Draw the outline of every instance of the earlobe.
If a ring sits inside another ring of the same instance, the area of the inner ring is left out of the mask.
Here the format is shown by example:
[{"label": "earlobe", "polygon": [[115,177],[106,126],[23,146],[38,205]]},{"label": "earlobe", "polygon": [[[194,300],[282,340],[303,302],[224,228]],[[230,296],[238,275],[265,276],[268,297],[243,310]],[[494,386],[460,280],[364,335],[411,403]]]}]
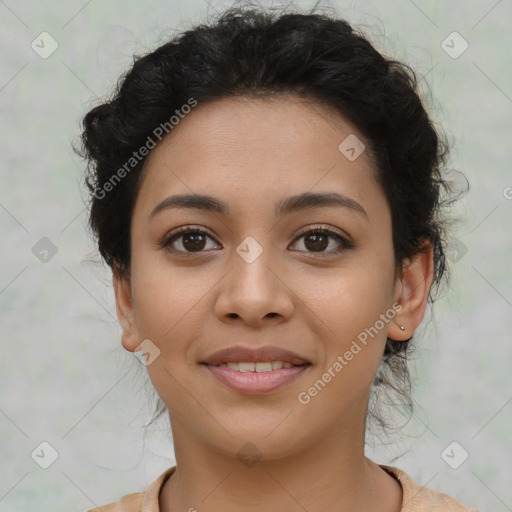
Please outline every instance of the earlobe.
[{"label": "earlobe", "polygon": [[410,339],[414,332],[423,320],[431,287],[433,282],[434,271],[433,252],[432,245],[429,243],[424,245],[423,250],[415,255],[410,259],[404,261],[401,275],[397,280],[395,288],[395,302],[401,306],[388,330],[388,338],[404,341]]},{"label": "earlobe", "polygon": [[118,270],[113,270],[113,285],[115,294],[116,308],[117,315],[122,329],[121,340],[123,347],[128,351],[133,352],[137,350],[140,344],[138,332],[135,320],[131,289],[129,279],[123,276]]}]

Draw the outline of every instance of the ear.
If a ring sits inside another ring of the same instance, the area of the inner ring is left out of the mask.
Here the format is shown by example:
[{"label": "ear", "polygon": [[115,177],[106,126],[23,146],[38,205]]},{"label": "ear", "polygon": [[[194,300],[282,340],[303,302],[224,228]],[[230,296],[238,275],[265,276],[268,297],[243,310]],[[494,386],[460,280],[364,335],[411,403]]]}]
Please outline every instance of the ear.
[{"label": "ear", "polygon": [[140,349],[140,340],[136,324],[132,298],[131,287],[129,279],[123,276],[119,269],[113,270],[113,284],[114,288],[117,314],[119,320],[122,328],[122,336],[121,338],[123,347],[128,351],[133,352]]},{"label": "ear", "polygon": [[[433,281],[434,273],[433,250],[431,243],[427,242],[423,246],[422,250],[410,259],[406,259],[403,263],[401,276],[397,277],[395,288],[395,303],[399,304],[402,308],[396,308],[396,314],[393,320],[389,325],[387,336],[392,339],[404,341],[410,338],[423,319],[425,312],[430,291]],[[404,329],[400,329],[402,325]]]}]

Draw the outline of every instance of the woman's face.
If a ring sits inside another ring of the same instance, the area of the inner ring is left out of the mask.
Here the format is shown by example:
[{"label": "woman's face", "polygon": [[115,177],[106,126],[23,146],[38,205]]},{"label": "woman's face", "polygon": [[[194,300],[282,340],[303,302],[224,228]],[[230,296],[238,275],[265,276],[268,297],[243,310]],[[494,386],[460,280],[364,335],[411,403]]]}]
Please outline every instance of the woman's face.
[{"label": "woman's face", "polygon": [[[131,224],[131,284],[117,279],[116,296],[124,327],[123,346],[133,352],[145,339],[149,375],[158,393],[169,409],[175,438],[186,437],[235,455],[249,442],[267,459],[279,458],[339,435],[362,436],[370,387],[382,356],[387,336],[400,339],[395,303],[403,290],[395,275],[390,210],[383,192],[378,185],[368,151],[362,150],[363,135],[342,117],[320,106],[290,96],[272,100],[233,98],[198,105],[149,156]],[[188,208],[176,197],[195,194],[209,198],[188,202]],[[323,198],[307,199],[313,194],[330,195]],[[188,232],[175,234],[178,228]]]}]

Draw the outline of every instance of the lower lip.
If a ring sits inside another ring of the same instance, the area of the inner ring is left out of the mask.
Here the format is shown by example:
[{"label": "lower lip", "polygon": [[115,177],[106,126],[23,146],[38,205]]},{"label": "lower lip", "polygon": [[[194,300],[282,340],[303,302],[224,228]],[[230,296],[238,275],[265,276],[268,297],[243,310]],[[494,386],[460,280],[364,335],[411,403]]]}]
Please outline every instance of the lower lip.
[{"label": "lower lip", "polygon": [[245,394],[255,394],[269,392],[274,390],[294,380],[306,370],[310,365],[305,363],[305,365],[297,366],[264,372],[242,372],[225,367],[206,365],[205,366],[211,373],[216,378],[232,389]]}]

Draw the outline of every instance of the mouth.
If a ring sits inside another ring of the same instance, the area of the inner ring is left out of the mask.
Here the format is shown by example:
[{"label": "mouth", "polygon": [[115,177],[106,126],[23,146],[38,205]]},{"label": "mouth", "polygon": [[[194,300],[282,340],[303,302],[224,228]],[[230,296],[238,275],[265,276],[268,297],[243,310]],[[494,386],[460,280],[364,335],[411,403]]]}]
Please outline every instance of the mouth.
[{"label": "mouth", "polygon": [[305,373],[311,364],[307,363],[300,365],[292,365],[289,367],[264,371],[252,370],[249,369],[241,370],[239,366],[248,365],[247,367],[254,367],[255,363],[234,363],[239,368],[231,368],[226,365],[205,365],[205,367],[215,379],[232,390],[242,394],[256,394],[267,393],[278,389],[295,380]]},{"label": "mouth", "polygon": [[[232,363],[242,364],[259,363],[265,363],[265,367],[261,366],[261,368],[268,368],[268,364],[275,363],[276,367],[279,362],[285,365],[301,365],[310,362],[301,356],[289,350],[274,346],[265,346],[257,348],[242,346],[233,346],[215,352],[201,363],[215,366]],[[247,371],[254,371],[254,369],[246,370]]]},{"label": "mouth", "polygon": [[291,368],[294,366],[303,366],[301,365],[295,365],[289,362],[283,361],[265,361],[263,362],[233,362],[221,363],[218,365],[214,365],[223,368],[229,368],[236,371],[243,372],[253,372],[262,373],[272,371],[280,370],[284,368]]},{"label": "mouth", "polygon": [[259,394],[273,391],[293,381],[303,374],[312,364],[297,354],[281,348],[268,346],[257,349],[239,346],[230,348],[217,352],[201,363],[209,373],[213,377],[219,382],[231,389],[243,394]]}]

